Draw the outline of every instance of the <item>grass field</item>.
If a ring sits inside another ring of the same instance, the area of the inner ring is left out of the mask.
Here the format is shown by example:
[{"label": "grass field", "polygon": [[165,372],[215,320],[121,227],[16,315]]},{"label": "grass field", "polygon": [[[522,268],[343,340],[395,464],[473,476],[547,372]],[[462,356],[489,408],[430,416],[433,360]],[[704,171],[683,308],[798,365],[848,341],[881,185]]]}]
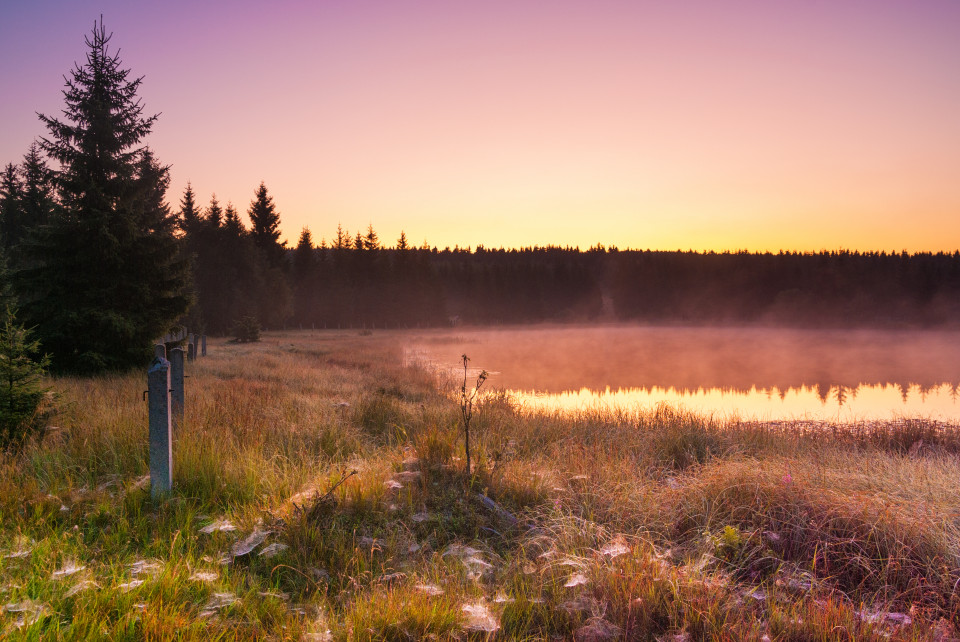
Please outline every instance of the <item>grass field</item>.
[{"label": "grass field", "polygon": [[417,640],[421,639],[584,640],[953,640],[960,636],[960,429],[918,420],[879,425],[837,425],[814,431],[781,425],[723,424],[668,408],[557,414],[522,411],[495,390],[482,397],[472,425],[474,471],[465,472],[455,381],[437,382],[433,374],[401,363],[402,333],[329,332],[267,334],[261,344],[210,343],[209,356],[188,365],[186,420],[174,439],[175,490],[163,500],[151,501],[148,480],[145,373],[51,382],[59,393],[58,410],[44,439],[0,464],[0,629],[5,639],[64,640]]}]

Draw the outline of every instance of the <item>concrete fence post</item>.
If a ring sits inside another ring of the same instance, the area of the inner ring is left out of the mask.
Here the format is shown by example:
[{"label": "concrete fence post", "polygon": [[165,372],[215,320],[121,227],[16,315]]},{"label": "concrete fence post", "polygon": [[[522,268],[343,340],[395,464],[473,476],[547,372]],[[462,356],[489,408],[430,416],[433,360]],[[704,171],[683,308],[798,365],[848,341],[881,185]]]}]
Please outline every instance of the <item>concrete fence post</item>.
[{"label": "concrete fence post", "polygon": [[148,371],[149,433],[149,462],[151,485],[151,496],[155,498],[172,489],[172,453],[170,399],[170,362],[162,358],[155,358]]},{"label": "concrete fence post", "polygon": [[162,343],[157,343],[154,347],[154,356],[157,358],[166,359],[166,346]]},{"label": "concrete fence post", "polygon": [[205,357],[207,353],[207,338],[204,333],[200,338],[200,354]]},{"label": "concrete fence post", "polygon": [[196,356],[195,352],[194,335],[189,333],[186,338],[187,358],[188,361],[193,361]]},{"label": "concrete fence post", "polygon": [[175,430],[180,429],[184,424],[185,395],[184,366],[184,353],[183,348],[177,347],[170,350],[171,390],[171,404],[172,424]]},{"label": "concrete fence post", "polygon": [[193,341],[194,351],[194,357],[196,358],[200,356],[200,335],[194,335]]}]

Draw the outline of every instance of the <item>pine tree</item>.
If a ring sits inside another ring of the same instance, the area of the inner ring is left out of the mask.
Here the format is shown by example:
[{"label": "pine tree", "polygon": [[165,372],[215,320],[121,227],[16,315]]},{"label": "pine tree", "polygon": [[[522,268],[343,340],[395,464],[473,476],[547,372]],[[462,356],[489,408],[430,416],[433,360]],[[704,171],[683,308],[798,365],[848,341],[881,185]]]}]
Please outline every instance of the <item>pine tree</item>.
[{"label": "pine tree", "polygon": [[14,243],[10,240],[17,237],[17,231],[21,225],[21,204],[23,188],[16,165],[8,162],[0,178],[0,234],[4,248],[9,249]]},{"label": "pine tree", "polygon": [[204,220],[204,222],[210,229],[217,229],[221,227],[223,222],[223,211],[219,204],[215,194],[211,198],[210,204],[208,205]]},{"label": "pine tree", "polygon": [[224,231],[230,236],[239,238],[245,234],[246,230],[241,220],[237,211],[232,202],[228,202],[224,214]]},{"label": "pine tree", "polygon": [[318,261],[310,230],[304,227],[299,238],[298,243],[293,253],[293,294],[294,318],[301,323],[309,323],[313,321],[313,317],[316,307],[316,288],[318,281]]},{"label": "pine tree", "polygon": [[6,448],[19,446],[25,438],[40,428],[41,424],[37,421],[40,410],[49,389],[43,385],[46,368],[49,364],[49,357],[40,355],[40,342],[32,336],[31,330],[15,322],[15,311],[8,303],[0,315],[0,447]]},{"label": "pine tree", "polygon": [[315,263],[314,248],[312,240],[312,235],[308,227],[303,227],[298,243],[294,251],[293,263],[294,271],[294,276],[297,282],[301,282],[308,278],[313,269]]},{"label": "pine tree", "polygon": [[193,234],[195,234],[200,224],[201,216],[200,210],[196,203],[195,194],[189,181],[186,188],[180,203],[180,209],[178,219],[178,226],[182,235],[188,238]]},{"label": "pine tree", "polygon": [[49,222],[56,207],[56,200],[54,194],[54,176],[43,158],[38,144],[33,142],[24,158],[20,169],[23,181],[23,195],[21,207],[22,220],[20,233],[18,238],[11,242],[16,245],[30,229]]},{"label": "pine tree", "polygon": [[377,250],[381,249],[379,238],[373,228],[371,222],[368,226],[367,234],[363,238],[363,248],[367,250]]},{"label": "pine tree", "polygon": [[264,255],[270,265],[274,267],[282,267],[285,247],[286,243],[279,243],[280,233],[279,225],[280,217],[263,181],[255,192],[255,197],[250,206],[248,213],[251,223],[251,233],[254,243]]},{"label": "pine tree", "polygon": [[333,249],[340,250],[345,250],[351,248],[351,243],[349,234],[343,230],[342,225],[338,222],[337,233],[332,245]]},{"label": "pine tree", "polygon": [[164,199],[170,182],[169,167],[160,165],[149,148],[144,148],[137,164],[136,178],[131,201],[131,212],[139,217],[137,225],[142,235],[138,243],[127,246],[128,257],[125,281],[139,282],[138,290],[131,290],[153,305],[151,313],[173,321],[184,313],[190,302],[187,288],[190,266],[188,257],[179,252],[175,235],[177,219]]},{"label": "pine tree", "polygon": [[86,39],[88,49],[85,65],[76,65],[66,80],[64,120],[40,115],[50,135],[39,142],[42,150],[61,165],[55,177],[62,208],[23,244],[24,256],[18,279],[27,322],[34,325],[45,348],[51,351],[56,369],[88,372],[128,367],[146,362],[152,344],[188,307],[185,269],[175,250],[172,216],[163,201],[168,182],[168,169],[158,164],[142,143],[158,117],[145,115],[137,93],[143,78],[130,79],[130,71],[122,68],[118,54],[109,51],[109,36],[100,21]]},{"label": "pine tree", "polygon": [[408,241],[404,231],[402,231],[397,243],[396,249],[401,251],[409,249]]}]

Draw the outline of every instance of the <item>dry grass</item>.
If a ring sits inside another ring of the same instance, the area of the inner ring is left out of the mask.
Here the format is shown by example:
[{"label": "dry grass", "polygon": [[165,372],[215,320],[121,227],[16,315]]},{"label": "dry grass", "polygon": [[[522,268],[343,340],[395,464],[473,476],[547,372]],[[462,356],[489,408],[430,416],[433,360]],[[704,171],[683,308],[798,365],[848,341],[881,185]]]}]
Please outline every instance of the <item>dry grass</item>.
[{"label": "dry grass", "polygon": [[209,356],[189,365],[186,425],[175,434],[175,491],[161,502],[149,498],[143,373],[95,379],[62,379],[52,382],[62,395],[55,431],[0,464],[0,582],[4,605],[0,630],[8,639],[272,639],[413,640],[422,639],[839,640],[947,640],[960,637],[960,492],[960,429],[912,419],[883,425],[836,426],[725,424],[671,409],[591,411],[573,415],[522,411],[500,392],[483,396],[474,419],[475,471],[465,473],[456,404],[429,372],[401,365],[402,333],[305,332],[269,335],[259,344],[212,343]]}]

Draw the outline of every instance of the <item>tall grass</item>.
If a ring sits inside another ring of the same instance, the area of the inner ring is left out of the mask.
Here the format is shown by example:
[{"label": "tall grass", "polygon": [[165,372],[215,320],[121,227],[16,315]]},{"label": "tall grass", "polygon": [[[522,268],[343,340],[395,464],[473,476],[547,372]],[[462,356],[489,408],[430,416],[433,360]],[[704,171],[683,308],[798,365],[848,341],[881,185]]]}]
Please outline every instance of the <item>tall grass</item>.
[{"label": "tall grass", "polygon": [[208,357],[188,364],[186,420],[174,437],[174,491],[157,502],[149,494],[143,373],[50,382],[62,394],[58,412],[45,438],[0,461],[0,629],[6,639],[362,640],[491,639],[946,640],[956,636],[960,618],[960,429],[913,419],[874,425],[751,424],[719,421],[670,408],[590,410],[572,414],[524,410],[498,390],[479,397],[471,429],[474,471],[466,473],[455,389],[426,370],[401,365],[402,333],[306,332],[268,335],[258,344],[211,343]]}]

